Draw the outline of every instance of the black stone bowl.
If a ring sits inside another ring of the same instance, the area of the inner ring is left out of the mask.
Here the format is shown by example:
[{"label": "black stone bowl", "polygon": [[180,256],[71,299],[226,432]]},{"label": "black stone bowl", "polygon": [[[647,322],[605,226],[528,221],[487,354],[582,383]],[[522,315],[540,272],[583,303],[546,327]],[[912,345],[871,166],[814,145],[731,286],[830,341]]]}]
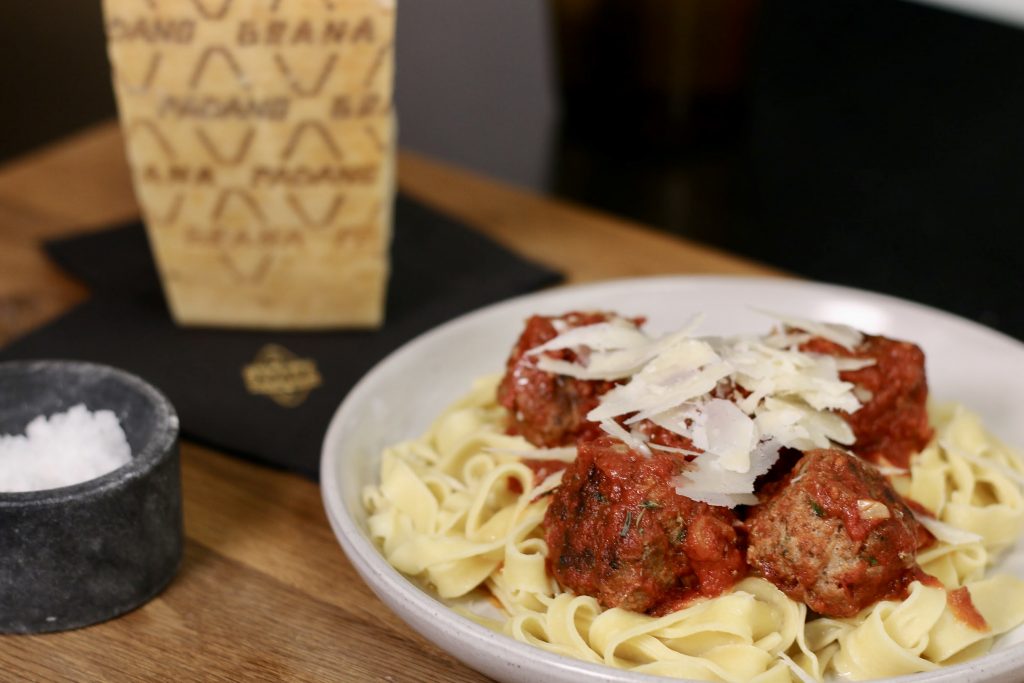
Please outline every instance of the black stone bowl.
[{"label": "black stone bowl", "polygon": [[65,411],[82,402],[91,411],[110,409],[117,415],[132,450],[133,460],[117,470],[87,482],[44,491],[0,494],[0,633],[39,633],[72,629],[104,621],[140,606],[160,592],[176,574],[182,555],[182,524],[177,415],[168,400],[157,390],[134,375],[106,366],[74,361],[0,362],[0,434],[22,434],[33,417]]}]

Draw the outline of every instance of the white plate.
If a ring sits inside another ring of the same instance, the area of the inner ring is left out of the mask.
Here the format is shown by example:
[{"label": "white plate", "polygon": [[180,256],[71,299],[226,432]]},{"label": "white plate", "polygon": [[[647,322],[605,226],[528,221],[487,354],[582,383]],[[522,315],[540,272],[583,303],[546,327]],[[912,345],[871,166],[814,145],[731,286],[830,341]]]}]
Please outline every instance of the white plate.
[{"label": "white plate", "polygon": [[[387,445],[421,434],[447,404],[464,394],[476,376],[499,372],[528,315],[600,309],[648,317],[647,329],[658,333],[678,327],[698,311],[706,315],[700,334],[751,333],[766,331],[774,321],[753,309],[776,311],[801,317],[848,324],[864,331],[915,341],[925,350],[931,395],[939,400],[958,400],[982,415],[990,429],[1011,444],[1024,447],[1024,347],[1015,340],[956,316],[903,300],[841,287],[790,280],[719,277],[665,277],[618,281],[558,289],[510,300],[460,317],[414,339],[382,361],[357,384],[335,413],[324,441],[321,464],[322,494],[329,520],[346,554],[375,593],[417,631],[467,664],[501,681],[610,681],[635,683],[668,679],[630,673],[554,655],[490,631],[462,617],[392,568],[368,538],[360,494],[365,485],[377,482],[380,451]],[[993,653],[967,664],[892,680],[920,683],[1017,683],[1024,663],[1024,627],[1001,639]],[[1024,548],[1018,548],[999,569],[1024,577]]]}]

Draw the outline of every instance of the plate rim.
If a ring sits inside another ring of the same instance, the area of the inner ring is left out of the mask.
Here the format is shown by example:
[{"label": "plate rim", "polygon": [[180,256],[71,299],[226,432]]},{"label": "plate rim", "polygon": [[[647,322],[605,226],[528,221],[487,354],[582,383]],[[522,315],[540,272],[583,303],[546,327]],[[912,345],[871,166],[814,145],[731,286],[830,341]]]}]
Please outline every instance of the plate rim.
[{"label": "plate rim", "polygon": [[[674,679],[609,667],[549,652],[491,630],[459,614],[408,577],[391,566],[356,521],[348,513],[339,486],[338,468],[343,453],[333,448],[344,417],[395,359],[414,352],[416,348],[482,318],[495,317],[528,301],[543,301],[568,296],[586,297],[610,289],[669,286],[763,286],[815,290],[822,293],[872,299],[881,304],[911,307],[954,324],[966,325],[1024,355],[1024,342],[983,324],[930,305],[884,293],[825,282],[775,276],[710,275],[698,274],[617,278],[577,284],[562,285],[505,299],[460,315],[411,338],[375,364],[350,390],[331,417],[321,448],[320,474],[322,503],[337,541],[366,584],[394,613],[418,633],[471,668],[497,677],[531,663],[530,671],[544,671],[576,676],[586,675],[588,680],[621,683],[657,683]],[[1014,671],[1024,663],[1024,641],[973,660],[935,670],[882,679],[894,683],[971,683]],[[475,645],[469,652],[486,647],[505,651],[519,663],[488,655],[485,662],[465,657],[466,652],[449,647],[437,631],[446,621],[454,629],[448,636]],[[384,583],[404,588],[400,594],[384,593]],[[395,595],[406,595],[400,601]]]}]

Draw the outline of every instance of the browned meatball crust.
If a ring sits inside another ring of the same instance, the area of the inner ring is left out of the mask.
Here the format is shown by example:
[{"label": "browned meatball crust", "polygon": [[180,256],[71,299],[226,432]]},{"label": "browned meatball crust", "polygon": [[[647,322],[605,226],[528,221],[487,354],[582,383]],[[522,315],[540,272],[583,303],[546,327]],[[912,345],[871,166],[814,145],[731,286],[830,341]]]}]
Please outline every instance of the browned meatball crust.
[{"label": "browned meatball crust", "polygon": [[749,537],[748,562],[754,572],[771,581],[793,599],[802,601],[819,614],[835,617],[849,617],[879,600],[902,595],[909,580],[919,571],[915,561],[919,540],[919,525],[905,502],[876,468],[848,452],[835,450],[814,450],[805,454],[785,478],[766,487],[760,505],[752,507],[746,520]]},{"label": "browned meatball crust", "polygon": [[686,460],[677,454],[655,451],[648,457],[632,450],[613,437],[604,436],[579,444],[577,459],[566,471],[547,512],[544,523],[549,552],[549,571],[565,589],[597,598],[602,605],[658,614],[670,612],[691,597],[718,595],[747,573],[733,511],[690,500],[677,494],[672,480],[684,469]]}]

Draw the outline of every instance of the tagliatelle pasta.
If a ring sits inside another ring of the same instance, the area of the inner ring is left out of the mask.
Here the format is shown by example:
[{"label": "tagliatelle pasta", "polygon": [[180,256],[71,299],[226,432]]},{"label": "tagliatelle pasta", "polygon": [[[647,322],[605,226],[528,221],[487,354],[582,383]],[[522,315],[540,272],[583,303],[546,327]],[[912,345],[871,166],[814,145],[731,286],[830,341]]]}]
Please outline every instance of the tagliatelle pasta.
[{"label": "tagliatelle pasta", "polygon": [[[523,438],[505,434],[506,411],[495,402],[496,377],[478,379],[469,394],[443,412],[423,436],[391,446],[382,454],[380,484],[363,491],[370,534],[392,566],[420,580],[471,617],[518,640],[555,653],[618,668],[673,677],[726,682],[786,683],[835,678],[861,680],[925,671],[985,654],[996,637],[1024,621],[1024,580],[1004,575],[984,577],[999,553],[1015,542],[1024,527],[1024,466],[1011,450],[986,433],[977,416],[958,406],[930,411],[936,436],[932,444],[912,460],[908,474],[892,477],[898,491],[936,513],[939,541],[918,555],[920,566],[943,583],[946,589],[914,582],[905,601],[882,600],[849,619],[818,618],[763,578],[745,578],[719,597],[699,600],[682,609],[660,617],[600,606],[595,598],[563,592],[546,571],[547,546],[541,529],[550,494],[559,484],[561,472],[535,485],[533,471],[522,462],[536,449]],[[965,587],[989,629],[981,632],[962,621],[950,605],[947,591]],[[500,605],[500,617],[466,606],[486,604],[488,599]]]}]

